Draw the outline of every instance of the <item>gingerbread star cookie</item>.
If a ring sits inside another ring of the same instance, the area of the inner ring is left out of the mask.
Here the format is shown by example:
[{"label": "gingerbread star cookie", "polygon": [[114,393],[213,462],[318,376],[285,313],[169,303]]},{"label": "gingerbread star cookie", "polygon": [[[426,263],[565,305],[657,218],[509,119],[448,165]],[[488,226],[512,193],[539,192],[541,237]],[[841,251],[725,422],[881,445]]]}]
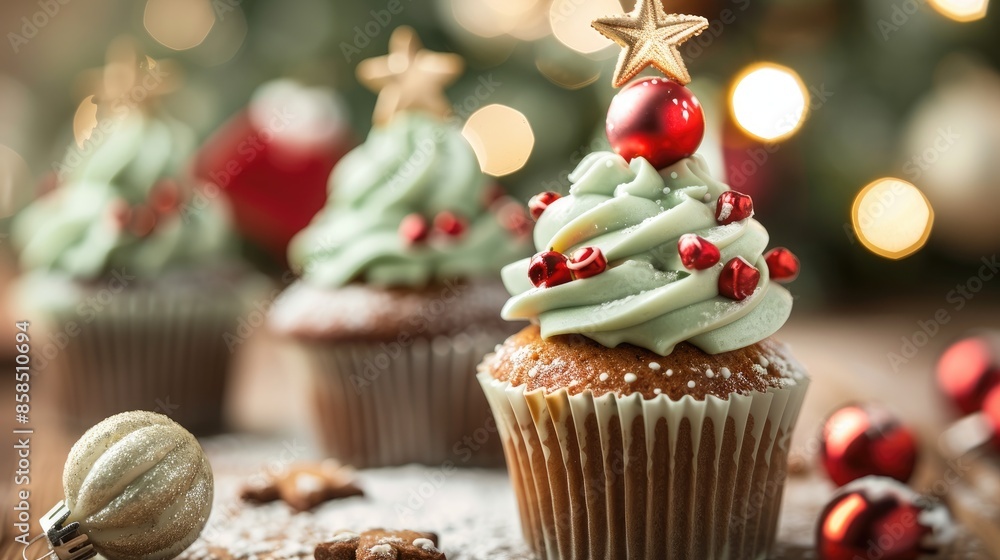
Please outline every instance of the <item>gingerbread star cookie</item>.
[{"label": "gingerbread star cookie", "polygon": [[438,538],[434,533],[404,530],[398,531],[390,531],[382,529],[374,529],[362,533],[340,532],[331,541],[318,545],[315,552],[315,560],[446,560],[446,556],[437,548]]},{"label": "gingerbread star cookie", "polygon": [[318,464],[300,464],[292,466],[279,475],[271,477],[263,484],[246,486],[241,492],[241,499],[254,503],[265,503],[281,500],[298,513],[309,510],[327,501],[355,496],[363,496],[364,492],[355,484],[353,469],[341,465],[332,459]]}]

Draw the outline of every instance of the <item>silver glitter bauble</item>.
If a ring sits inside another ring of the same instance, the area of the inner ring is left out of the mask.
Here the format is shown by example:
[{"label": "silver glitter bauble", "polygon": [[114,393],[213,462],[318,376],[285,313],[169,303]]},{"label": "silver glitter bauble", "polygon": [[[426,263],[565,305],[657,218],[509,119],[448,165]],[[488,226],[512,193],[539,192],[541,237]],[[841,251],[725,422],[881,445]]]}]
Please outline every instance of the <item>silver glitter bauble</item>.
[{"label": "silver glitter bauble", "polygon": [[118,414],[103,421],[86,432],[71,450],[64,469],[63,480],[65,503],[71,513],[66,523],[80,522],[79,532],[87,535],[95,550],[109,560],[164,560],[174,558],[198,538],[208,519],[213,500],[214,482],[210,466],[199,443],[187,430],[165,416],[150,412],[138,411]]}]

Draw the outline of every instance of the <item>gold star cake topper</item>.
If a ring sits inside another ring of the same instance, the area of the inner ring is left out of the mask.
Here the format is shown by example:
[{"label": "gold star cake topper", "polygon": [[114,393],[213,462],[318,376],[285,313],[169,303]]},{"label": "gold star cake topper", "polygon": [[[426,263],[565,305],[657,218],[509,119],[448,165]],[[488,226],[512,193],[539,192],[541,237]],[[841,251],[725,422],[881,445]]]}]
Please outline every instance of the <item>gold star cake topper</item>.
[{"label": "gold star cake topper", "polygon": [[419,110],[443,117],[451,114],[451,106],[443,90],[457,80],[463,70],[464,62],[459,55],[435,52],[424,49],[415,31],[411,27],[404,26],[396,29],[390,37],[388,55],[362,61],[357,69],[358,80],[367,88],[379,94],[372,121],[378,125],[386,124],[398,113],[411,110]]},{"label": "gold star cake topper", "polygon": [[675,14],[666,14],[660,0],[638,0],[631,14],[601,18],[592,23],[594,28],[623,47],[615,72],[613,82],[615,87],[622,87],[647,67],[651,65],[676,82],[686,85],[691,79],[678,49],[680,45],[704,31],[709,25],[708,20],[698,16]]}]

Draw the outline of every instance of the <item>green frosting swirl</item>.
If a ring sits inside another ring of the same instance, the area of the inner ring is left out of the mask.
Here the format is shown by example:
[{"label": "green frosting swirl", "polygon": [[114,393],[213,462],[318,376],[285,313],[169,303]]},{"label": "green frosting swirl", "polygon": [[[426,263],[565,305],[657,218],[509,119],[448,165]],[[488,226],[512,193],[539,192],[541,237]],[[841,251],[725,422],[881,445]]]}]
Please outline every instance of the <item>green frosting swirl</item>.
[{"label": "green frosting swirl", "polygon": [[[477,158],[458,128],[441,120],[421,114],[398,115],[388,126],[373,129],[366,142],[345,156],[334,169],[330,181],[331,193],[327,205],[290,244],[289,259],[294,268],[301,269],[305,282],[322,287],[339,287],[353,281],[363,281],[377,286],[418,287],[437,279],[474,277],[497,273],[505,263],[530,253],[530,239],[518,237],[506,229],[483,203],[489,180],[481,173]],[[429,221],[441,211],[450,211],[468,221],[468,231],[456,238],[431,238],[427,243],[409,244],[399,234],[400,224],[408,214],[420,214]]]},{"label": "green frosting swirl", "polygon": [[72,152],[62,166],[65,173],[58,188],[35,201],[17,216],[12,227],[12,239],[20,249],[20,260],[26,269],[60,272],[79,279],[94,279],[114,269],[124,269],[131,273],[150,278],[172,268],[210,261],[215,256],[229,253],[233,250],[228,209],[218,197],[199,196],[188,206],[169,216],[160,216],[150,235],[141,237],[115,225],[110,218],[112,208],[123,203],[134,205],[146,203],[152,188],[160,179],[176,177],[195,147],[195,137],[192,131],[175,119],[134,109],[105,121],[111,125],[101,137],[85,145],[83,154]]},{"label": "green frosting swirl", "polygon": [[[538,319],[544,337],[573,333],[583,334],[610,348],[627,342],[667,356],[678,342],[687,341],[712,354],[734,350],[761,341],[777,331],[789,316],[792,300],[787,290],[770,281],[763,253],[769,240],[766,230],[753,218],[721,226],[714,217],[717,198],[729,188],[711,177],[701,156],[685,159],[659,172],[643,158],[632,159],[631,165],[615,153],[604,152],[588,155],[571,176],[570,195],[548,206],[533,231],[536,248],[569,254],[583,246],[599,246],[610,264],[603,274],[549,288],[534,288],[528,279],[528,259],[508,265],[502,272],[504,283],[513,296],[502,311],[505,319]],[[739,255],[760,269],[761,278],[755,293],[741,303],[718,295],[718,280],[724,264]],[[683,266],[676,246],[680,235],[692,232],[714,243],[721,251],[720,263],[704,271],[690,271]]]}]

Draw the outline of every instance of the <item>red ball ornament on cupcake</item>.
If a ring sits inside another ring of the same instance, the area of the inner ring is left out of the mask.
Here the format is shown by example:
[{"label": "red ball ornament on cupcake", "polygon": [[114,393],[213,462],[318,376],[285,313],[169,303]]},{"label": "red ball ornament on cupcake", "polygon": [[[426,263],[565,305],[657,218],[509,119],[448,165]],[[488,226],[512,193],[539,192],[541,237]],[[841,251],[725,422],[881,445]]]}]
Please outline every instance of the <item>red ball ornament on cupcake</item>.
[{"label": "red ball ornament on cupcake", "polygon": [[576,279],[583,279],[592,277],[600,274],[604,272],[607,266],[607,261],[601,249],[596,247],[584,247],[574,252],[567,266],[572,272]]},{"label": "red ball ornament on cupcake", "polygon": [[573,280],[573,275],[568,265],[570,260],[564,255],[555,251],[546,251],[537,254],[530,260],[528,270],[529,278],[535,287],[549,288],[567,283]]},{"label": "red ball ornament on cupcake", "polygon": [[528,205],[530,213],[533,219],[537,221],[548,207],[550,205],[561,198],[561,195],[555,192],[547,191],[533,196],[529,201]]},{"label": "red ball ornament on cupcake", "polygon": [[719,262],[721,255],[717,246],[695,234],[685,234],[680,237],[678,241],[678,252],[682,263],[687,269],[702,270],[710,268]]},{"label": "red ball ornament on cupcake", "polygon": [[727,298],[739,301],[745,300],[754,293],[760,280],[760,271],[742,257],[736,257],[727,262],[720,275],[718,283],[719,293]]},{"label": "red ball ornament on cupcake", "polygon": [[855,560],[859,558],[877,558],[881,560],[913,560],[934,555],[952,539],[954,529],[950,514],[942,504],[920,496],[904,485],[892,479],[879,477],[865,477],[840,489],[826,506],[820,516],[816,532],[816,552],[819,560]]},{"label": "red ball ornament on cupcake", "polygon": [[623,88],[612,101],[608,113],[606,127],[607,134],[613,150],[628,161],[641,156],[657,169],[662,169],[694,154],[702,142],[705,132],[705,118],[701,104],[688,88],[674,81],[663,78],[646,78],[635,81]]},{"label": "red ball ornament on cupcake", "polygon": [[833,482],[839,486],[869,475],[888,477],[905,483],[910,479],[915,468],[918,454],[916,441],[910,429],[888,410],[877,404],[858,404],[844,407],[833,413],[824,423],[821,433],[820,461]]}]

